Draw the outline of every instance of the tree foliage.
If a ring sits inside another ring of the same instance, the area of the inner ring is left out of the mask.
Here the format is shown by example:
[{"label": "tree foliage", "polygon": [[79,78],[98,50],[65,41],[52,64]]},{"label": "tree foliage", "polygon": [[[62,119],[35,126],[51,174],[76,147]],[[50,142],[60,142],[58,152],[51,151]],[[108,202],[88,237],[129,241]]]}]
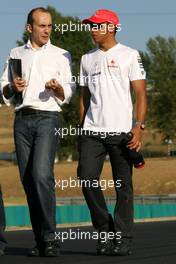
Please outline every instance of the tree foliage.
[{"label": "tree foliage", "polygon": [[149,94],[149,116],[151,123],[153,127],[159,129],[162,133],[164,138],[169,138],[174,139],[176,135],[176,38],[170,37],[168,39],[158,36],[154,38],[150,38],[147,44],[148,51],[142,54],[147,72],[148,80],[148,84],[153,88]]},{"label": "tree foliage", "polygon": [[[163,135],[163,138],[169,138],[173,139],[176,135],[176,38],[171,37],[167,38],[159,36],[150,39],[147,43],[147,52],[140,52],[147,74],[148,87],[153,88],[148,92],[149,103],[148,122],[153,128],[157,128]],[[59,30],[54,30],[56,25],[68,24],[71,22],[75,24],[80,24],[81,22],[79,18],[68,16],[63,16],[53,7],[49,6],[48,9],[52,15],[54,28],[51,37],[51,42],[55,45],[70,51],[73,61],[73,75],[78,78],[79,76],[79,67],[81,56],[89,50],[93,48],[93,46],[89,32],[81,31],[67,31],[62,34]],[[65,105],[63,108],[62,123],[62,127],[70,127],[68,126],[77,127],[79,116],[78,118],[79,92],[79,85],[77,85],[77,91],[69,105]],[[60,145],[63,153],[67,154],[75,152],[76,154],[77,138],[74,136],[68,136],[61,139]],[[20,46],[29,39],[26,30],[23,34],[22,40],[17,42]]]}]

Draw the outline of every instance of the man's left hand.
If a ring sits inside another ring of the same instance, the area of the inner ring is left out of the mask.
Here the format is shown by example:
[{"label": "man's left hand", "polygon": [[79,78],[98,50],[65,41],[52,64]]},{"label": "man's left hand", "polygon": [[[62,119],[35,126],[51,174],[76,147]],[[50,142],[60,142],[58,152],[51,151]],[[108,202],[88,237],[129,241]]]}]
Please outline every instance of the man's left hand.
[{"label": "man's left hand", "polygon": [[137,153],[139,151],[142,145],[142,131],[140,127],[136,126],[132,128],[131,131],[133,134],[133,138],[129,141],[128,145],[127,145],[129,149],[136,149]]}]

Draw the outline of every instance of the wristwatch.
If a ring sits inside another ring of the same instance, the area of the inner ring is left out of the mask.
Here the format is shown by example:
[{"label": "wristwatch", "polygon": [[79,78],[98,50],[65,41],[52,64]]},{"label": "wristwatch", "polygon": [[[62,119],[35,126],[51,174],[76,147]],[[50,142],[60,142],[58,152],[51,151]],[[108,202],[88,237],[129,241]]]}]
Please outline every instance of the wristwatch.
[{"label": "wristwatch", "polygon": [[140,128],[140,129],[144,130],[145,128],[145,124],[140,121],[136,121],[135,124],[137,127],[139,124]]}]

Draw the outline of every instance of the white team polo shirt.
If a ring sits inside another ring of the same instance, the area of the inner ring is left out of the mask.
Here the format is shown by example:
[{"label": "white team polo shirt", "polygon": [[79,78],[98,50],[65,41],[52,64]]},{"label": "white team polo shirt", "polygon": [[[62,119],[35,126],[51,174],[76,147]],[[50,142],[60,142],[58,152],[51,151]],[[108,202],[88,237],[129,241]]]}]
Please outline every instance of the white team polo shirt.
[{"label": "white team polo shirt", "polygon": [[138,51],[119,43],[105,52],[97,48],[92,50],[86,54],[82,56],[80,71],[80,86],[87,86],[89,89],[91,94],[90,103],[85,119],[83,129],[98,132],[116,132],[118,133],[130,131],[132,126],[132,113],[133,109],[130,88],[130,81],[136,80],[145,79],[145,72]]}]

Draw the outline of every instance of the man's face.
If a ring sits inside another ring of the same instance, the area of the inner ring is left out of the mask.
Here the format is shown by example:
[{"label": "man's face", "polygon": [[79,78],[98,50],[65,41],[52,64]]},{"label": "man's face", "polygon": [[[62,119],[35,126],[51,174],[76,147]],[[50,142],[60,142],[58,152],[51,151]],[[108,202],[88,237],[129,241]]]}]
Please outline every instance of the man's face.
[{"label": "man's face", "polygon": [[110,24],[106,23],[103,23],[99,24],[92,24],[91,27],[91,34],[93,39],[96,44],[100,44],[108,40],[112,35],[112,31],[114,31],[114,26]]},{"label": "man's face", "polygon": [[31,40],[32,44],[36,47],[40,47],[46,44],[48,41],[50,37],[52,28],[52,19],[50,14],[48,13],[43,12],[39,10],[38,10],[33,13],[33,25],[28,25],[27,29],[31,34]]}]

